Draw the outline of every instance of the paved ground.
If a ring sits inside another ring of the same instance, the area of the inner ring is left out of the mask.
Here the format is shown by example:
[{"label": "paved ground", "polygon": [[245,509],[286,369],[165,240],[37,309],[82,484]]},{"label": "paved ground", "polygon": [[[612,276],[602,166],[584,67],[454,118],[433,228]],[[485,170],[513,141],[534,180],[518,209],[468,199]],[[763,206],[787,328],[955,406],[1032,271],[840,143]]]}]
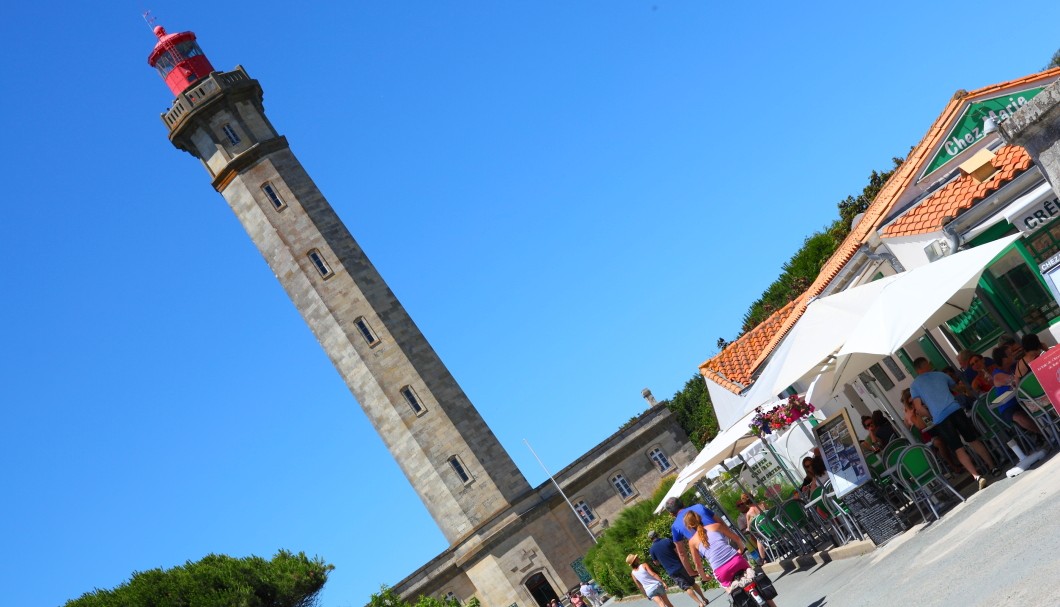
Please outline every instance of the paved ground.
[{"label": "paved ground", "polygon": [[[945,514],[939,522],[918,527],[867,554],[772,576],[779,593],[777,607],[876,607],[953,605],[966,606],[1060,606],[1060,457],[1055,456],[1035,469],[1013,479],[995,480],[993,484]],[[674,607],[693,607],[694,603],[684,594],[670,594]],[[707,592],[712,604],[729,605],[720,589]],[[622,602],[620,607],[649,607],[654,604],[644,599]]]}]

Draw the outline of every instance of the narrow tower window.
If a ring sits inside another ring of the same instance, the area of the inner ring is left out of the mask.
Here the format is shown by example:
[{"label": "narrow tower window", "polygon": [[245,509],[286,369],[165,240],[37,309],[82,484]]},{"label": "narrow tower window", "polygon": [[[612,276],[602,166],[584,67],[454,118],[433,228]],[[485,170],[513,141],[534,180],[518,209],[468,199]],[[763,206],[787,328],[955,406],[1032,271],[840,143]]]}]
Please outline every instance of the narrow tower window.
[{"label": "narrow tower window", "polygon": [[670,461],[663,451],[658,447],[657,447],[650,450],[647,455],[650,460],[657,466],[660,472],[664,472],[672,467],[672,465]]},{"label": "narrow tower window", "polygon": [[321,254],[318,250],[314,249],[308,252],[308,256],[322,277],[326,278],[330,277],[333,273],[330,267],[326,262]]},{"label": "narrow tower window", "polygon": [[241,139],[236,132],[232,126],[228,122],[222,126],[222,130],[226,137],[229,141],[231,145],[236,145],[240,143]]},{"label": "narrow tower window", "polygon": [[635,495],[636,491],[623,475],[620,473],[611,477],[610,481],[623,500],[627,499]]},{"label": "narrow tower window", "polygon": [[380,341],[374,333],[364,317],[359,317],[354,322],[355,326],[369,345],[374,345]]},{"label": "narrow tower window", "polygon": [[262,190],[273,205],[277,211],[284,209],[286,205],[285,201],[280,196],[273,186],[269,182],[265,182],[261,187]]},{"label": "narrow tower window", "polygon": [[405,386],[400,391],[400,392],[412,410],[417,416],[427,412],[410,386]]},{"label": "narrow tower window", "polygon": [[450,465],[461,481],[466,484],[470,482],[471,478],[457,456],[453,456],[448,460]]}]

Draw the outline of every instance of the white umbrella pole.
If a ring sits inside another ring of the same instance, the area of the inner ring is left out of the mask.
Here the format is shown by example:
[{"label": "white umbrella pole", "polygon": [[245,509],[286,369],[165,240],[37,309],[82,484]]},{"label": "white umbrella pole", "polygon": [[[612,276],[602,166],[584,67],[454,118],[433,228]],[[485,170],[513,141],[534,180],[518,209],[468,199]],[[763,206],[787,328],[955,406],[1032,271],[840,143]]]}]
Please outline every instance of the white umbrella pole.
[{"label": "white umbrella pole", "polygon": [[[744,543],[747,544],[747,539],[742,530],[738,529],[738,525],[732,525],[731,521],[727,526],[743,539]],[[738,475],[732,476],[735,483],[740,489],[742,493],[751,494],[739,481]],[[732,475],[730,468],[722,461],[721,466],[731,475]],[[719,501],[718,505],[721,506]],[[741,456],[741,461],[743,461]]]},{"label": "white umbrella pole", "polygon": [[778,455],[770,442],[761,437],[759,438],[779,466],[785,477],[791,482],[794,487],[798,487],[800,483],[794,477],[791,471]]},{"label": "white umbrella pole", "polygon": [[740,481],[738,475],[732,475],[732,471],[724,461],[720,464],[732,477],[734,482],[740,489],[742,493],[746,493],[750,496],[750,493],[743,485]]}]

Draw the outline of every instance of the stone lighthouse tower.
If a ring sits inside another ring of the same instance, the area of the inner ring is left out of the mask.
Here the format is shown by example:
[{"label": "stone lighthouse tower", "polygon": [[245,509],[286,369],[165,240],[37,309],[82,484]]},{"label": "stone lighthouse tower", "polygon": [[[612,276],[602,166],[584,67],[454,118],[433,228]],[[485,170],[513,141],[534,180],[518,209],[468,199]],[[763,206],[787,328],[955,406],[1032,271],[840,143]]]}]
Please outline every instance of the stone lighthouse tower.
[{"label": "stone lighthouse tower", "polygon": [[171,109],[161,115],[173,145],[199,159],[210,176],[212,186],[224,197],[304,318],[450,544],[465,544],[481,527],[531,491],[526,480],[292,152],[285,137],[279,134],[264,113],[262,87],[240,67],[228,72],[216,72],[190,32],[170,34],[156,26],[157,43],[147,61],[158,70],[175,97]]}]

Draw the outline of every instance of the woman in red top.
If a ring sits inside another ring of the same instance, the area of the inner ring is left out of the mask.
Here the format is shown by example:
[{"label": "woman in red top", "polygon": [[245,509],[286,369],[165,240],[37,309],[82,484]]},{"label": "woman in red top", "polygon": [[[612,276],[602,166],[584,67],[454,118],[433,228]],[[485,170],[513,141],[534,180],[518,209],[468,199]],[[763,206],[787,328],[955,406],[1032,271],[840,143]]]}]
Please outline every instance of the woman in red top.
[{"label": "woman in red top", "polygon": [[992,376],[987,368],[985,358],[978,354],[974,354],[969,360],[969,364],[976,374],[971,383],[973,390],[978,394],[982,394],[988,392],[993,386],[993,381]]}]

